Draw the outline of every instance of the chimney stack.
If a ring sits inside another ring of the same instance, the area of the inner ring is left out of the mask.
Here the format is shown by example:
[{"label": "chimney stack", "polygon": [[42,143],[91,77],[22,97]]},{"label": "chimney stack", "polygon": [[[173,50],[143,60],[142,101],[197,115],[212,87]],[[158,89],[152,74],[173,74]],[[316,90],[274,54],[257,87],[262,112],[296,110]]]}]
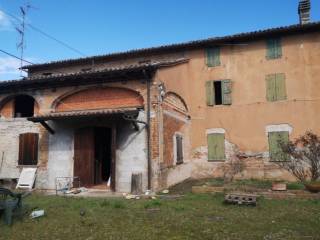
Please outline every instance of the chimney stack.
[{"label": "chimney stack", "polygon": [[311,5],[310,0],[300,0],[299,4],[298,11],[299,16],[300,24],[306,24],[310,22],[310,13]]}]

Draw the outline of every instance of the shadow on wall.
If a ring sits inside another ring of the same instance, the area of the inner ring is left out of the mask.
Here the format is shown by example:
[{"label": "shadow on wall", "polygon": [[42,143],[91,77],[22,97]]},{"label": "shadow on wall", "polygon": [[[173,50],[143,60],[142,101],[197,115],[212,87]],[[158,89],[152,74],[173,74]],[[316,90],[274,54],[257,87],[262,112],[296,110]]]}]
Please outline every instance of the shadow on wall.
[{"label": "shadow on wall", "polygon": [[121,125],[121,127],[118,127],[117,130],[117,143],[118,149],[122,151],[126,149],[129,145],[131,145],[138,136],[146,129],[146,125],[142,124],[138,124],[139,126],[139,131],[137,131],[133,128],[132,124],[128,122]]}]

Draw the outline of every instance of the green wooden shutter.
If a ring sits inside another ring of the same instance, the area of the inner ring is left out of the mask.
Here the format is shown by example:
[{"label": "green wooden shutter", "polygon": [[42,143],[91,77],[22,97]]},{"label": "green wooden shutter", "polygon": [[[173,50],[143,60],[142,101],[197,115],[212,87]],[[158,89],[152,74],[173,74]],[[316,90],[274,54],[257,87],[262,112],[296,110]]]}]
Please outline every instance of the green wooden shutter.
[{"label": "green wooden shutter", "polygon": [[222,103],[225,105],[231,105],[232,103],[232,98],[231,94],[232,90],[232,85],[231,80],[223,80],[221,81],[222,85],[221,83],[222,93]]},{"label": "green wooden shutter", "polygon": [[275,101],[276,99],[276,78],[275,74],[270,74],[266,76],[266,97],[267,101]]},{"label": "green wooden shutter", "polygon": [[212,67],[213,65],[213,54],[212,49],[206,49],[206,63],[208,67]]},{"label": "green wooden shutter", "polygon": [[214,85],[214,81],[207,81],[206,84],[206,100],[207,106],[213,106],[215,103],[215,98]]},{"label": "green wooden shutter", "polygon": [[273,59],[275,55],[274,42],[274,40],[273,39],[269,39],[266,41],[267,53],[266,55],[267,59]]},{"label": "green wooden shutter", "polygon": [[276,93],[276,100],[285,100],[287,98],[286,93],[286,89],[285,74],[281,73],[275,75]]},{"label": "green wooden shutter", "polygon": [[208,134],[208,161],[223,160],[225,160],[225,151],[224,134],[216,133],[212,133],[214,134]]},{"label": "green wooden shutter", "polygon": [[274,38],[275,56],[273,57],[277,58],[281,58],[282,54],[282,52],[281,39],[279,38],[275,39]]},{"label": "green wooden shutter", "polygon": [[213,47],[215,48],[210,48],[206,49],[206,63],[208,67],[212,67],[219,66],[220,64],[220,48],[218,47]]},{"label": "green wooden shutter", "polygon": [[289,160],[289,156],[282,151],[281,144],[282,143],[286,144],[289,140],[289,133],[286,131],[283,131],[279,132],[271,132],[268,134],[269,146],[270,160],[273,161],[285,161]]},{"label": "green wooden shutter", "polygon": [[266,58],[268,59],[272,59],[281,58],[282,54],[281,38],[274,38],[272,39],[267,39],[266,42],[267,51]]}]

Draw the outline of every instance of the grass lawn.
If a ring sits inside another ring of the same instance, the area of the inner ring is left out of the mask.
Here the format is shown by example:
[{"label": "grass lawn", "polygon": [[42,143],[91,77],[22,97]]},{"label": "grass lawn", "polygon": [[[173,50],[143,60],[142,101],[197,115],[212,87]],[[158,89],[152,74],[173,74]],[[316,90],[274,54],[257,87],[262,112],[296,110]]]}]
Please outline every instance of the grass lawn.
[{"label": "grass lawn", "polygon": [[[164,239],[249,239],[261,239],[265,240],[274,239],[320,239],[320,202],[315,200],[270,200],[260,199],[257,207],[226,205],[222,204],[223,195],[198,194],[187,193],[184,197],[173,200],[128,200],[117,198],[104,199],[98,198],[67,198],[51,196],[34,195],[27,198],[26,201],[31,208],[45,209],[46,216],[32,220],[26,217],[21,221],[15,221],[13,227],[8,227],[0,223],[0,239],[7,239],[11,240],[20,239],[86,239],[90,240],[97,239],[137,239],[141,240]],[[83,217],[79,212],[84,212]]]}]

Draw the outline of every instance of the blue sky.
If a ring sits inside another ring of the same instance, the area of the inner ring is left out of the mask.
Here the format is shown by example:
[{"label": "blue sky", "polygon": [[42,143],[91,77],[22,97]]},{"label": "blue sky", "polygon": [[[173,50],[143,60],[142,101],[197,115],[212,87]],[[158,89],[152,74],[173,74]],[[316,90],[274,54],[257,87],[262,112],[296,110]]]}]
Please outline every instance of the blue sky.
[{"label": "blue sky", "polygon": [[[34,8],[29,10],[27,17],[28,22],[49,34],[79,50],[88,56],[173,43],[243,32],[298,23],[297,5],[300,0],[181,0],[90,0],[28,0]],[[65,59],[81,57],[80,55],[47,38],[27,27],[26,32],[26,48],[24,58],[36,63]],[[25,4],[25,0],[0,0],[0,48],[16,55],[20,55],[16,47],[18,36],[14,29],[14,20],[3,13],[7,12],[19,16],[19,6]],[[0,80],[15,79],[20,78],[20,73],[16,71],[20,62],[0,52]],[[320,1],[312,0],[312,21],[320,21]]]}]

